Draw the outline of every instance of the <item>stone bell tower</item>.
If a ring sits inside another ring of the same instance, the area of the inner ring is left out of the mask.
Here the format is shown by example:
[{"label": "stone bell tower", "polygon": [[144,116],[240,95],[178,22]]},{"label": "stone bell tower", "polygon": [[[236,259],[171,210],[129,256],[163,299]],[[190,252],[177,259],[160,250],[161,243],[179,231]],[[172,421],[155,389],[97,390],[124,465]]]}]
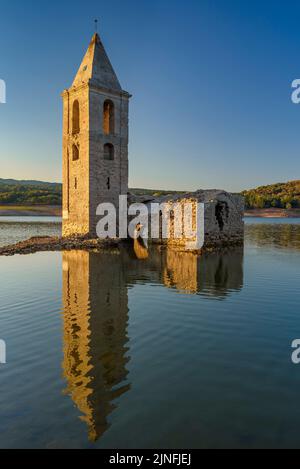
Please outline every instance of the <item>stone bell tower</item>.
[{"label": "stone bell tower", "polygon": [[118,211],[119,201],[119,195],[126,195],[128,191],[128,114],[130,94],[123,91],[98,34],[95,33],[73,83],[70,89],[64,91],[62,95],[63,99],[63,236],[78,235],[85,235],[96,236],[96,224],[99,219],[96,215],[97,206],[101,203],[113,203]]}]

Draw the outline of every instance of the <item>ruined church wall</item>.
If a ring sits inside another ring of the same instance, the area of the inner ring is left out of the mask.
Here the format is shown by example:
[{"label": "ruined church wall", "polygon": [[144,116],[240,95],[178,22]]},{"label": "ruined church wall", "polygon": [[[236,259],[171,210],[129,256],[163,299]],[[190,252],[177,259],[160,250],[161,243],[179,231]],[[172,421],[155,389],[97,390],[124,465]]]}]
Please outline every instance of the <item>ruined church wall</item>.
[{"label": "ruined church wall", "polygon": [[236,195],[229,194],[227,195],[220,196],[215,200],[205,204],[205,247],[214,247],[239,244],[242,244],[244,239],[244,223],[243,219],[244,213],[244,201],[243,197]]},{"label": "ruined church wall", "polygon": [[[175,207],[180,205],[182,214],[184,213],[184,206],[191,203],[192,209],[190,216],[185,218],[186,226],[183,217],[182,222],[183,231],[181,237],[175,237],[174,232],[175,217],[169,219],[170,232],[170,237],[165,240],[162,236],[162,232],[161,227],[159,238],[153,236],[150,228],[149,233],[150,241],[155,244],[159,244],[171,247],[180,250],[186,250],[189,244],[190,248],[193,244],[197,245],[198,236],[187,236],[188,234],[184,228],[191,227],[194,232],[199,231],[201,220],[198,220],[197,213],[197,203],[204,203],[204,241],[205,239],[204,248],[214,248],[218,247],[242,244],[244,239],[244,224],[243,220],[244,210],[244,199],[240,196],[231,194],[223,193],[216,198],[208,201],[206,195],[200,199],[195,197],[180,198],[176,200],[164,201],[168,210],[174,211],[175,216]],[[149,227],[151,227],[150,220]]]}]

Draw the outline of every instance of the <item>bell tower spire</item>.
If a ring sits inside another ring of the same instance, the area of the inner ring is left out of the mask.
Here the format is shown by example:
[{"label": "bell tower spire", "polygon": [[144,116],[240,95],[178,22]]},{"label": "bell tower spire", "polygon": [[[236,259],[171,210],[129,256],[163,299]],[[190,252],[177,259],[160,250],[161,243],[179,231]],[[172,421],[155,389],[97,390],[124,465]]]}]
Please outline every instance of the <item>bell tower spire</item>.
[{"label": "bell tower spire", "polygon": [[[96,236],[96,226],[97,222],[96,209],[100,203],[113,203],[118,211],[120,195],[126,195],[128,191],[128,118],[130,94],[123,90],[99,36],[97,30],[93,36],[71,87],[62,94],[63,100],[63,235],[85,235]],[[97,19],[94,26],[98,25]]]}]

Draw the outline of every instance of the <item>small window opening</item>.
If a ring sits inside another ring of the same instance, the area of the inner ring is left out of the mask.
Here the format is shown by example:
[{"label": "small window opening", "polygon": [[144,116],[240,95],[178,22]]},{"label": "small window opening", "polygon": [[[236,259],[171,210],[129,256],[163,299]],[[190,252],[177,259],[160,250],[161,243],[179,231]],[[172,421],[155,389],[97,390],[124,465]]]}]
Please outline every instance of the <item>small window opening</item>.
[{"label": "small window opening", "polygon": [[72,148],[72,160],[75,161],[79,160],[79,148],[74,144]]},{"label": "small window opening", "polygon": [[76,99],[73,104],[72,124],[72,133],[74,134],[78,134],[80,131],[80,114],[79,103]]},{"label": "small window opening", "polygon": [[108,143],[104,145],[104,160],[110,161],[114,160],[114,146],[112,144]]},{"label": "small window opening", "polygon": [[229,220],[228,219],[229,215],[229,208],[227,203],[225,202],[218,202],[216,205],[215,211],[215,215],[217,222],[219,226],[220,231],[224,231],[225,221]]},{"label": "small window opening", "polygon": [[115,114],[114,109],[114,104],[111,100],[107,100],[104,102],[103,109],[103,131],[105,135],[109,135],[114,133],[114,123],[115,119],[114,114]]}]

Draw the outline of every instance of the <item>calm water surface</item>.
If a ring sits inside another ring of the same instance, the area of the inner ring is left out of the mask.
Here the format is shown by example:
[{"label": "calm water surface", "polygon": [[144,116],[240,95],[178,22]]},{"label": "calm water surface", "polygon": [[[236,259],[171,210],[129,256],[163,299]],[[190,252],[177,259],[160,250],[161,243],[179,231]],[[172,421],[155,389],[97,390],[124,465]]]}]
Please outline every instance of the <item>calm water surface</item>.
[{"label": "calm water surface", "polygon": [[44,236],[48,235],[53,236],[60,236],[61,232],[61,219],[58,217],[24,217],[0,216],[0,247],[19,242],[34,236]]},{"label": "calm water surface", "polygon": [[[300,385],[300,367],[291,364],[291,342],[300,336],[299,292],[300,274],[300,220],[253,220],[247,221],[245,250],[238,249],[224,254],[213,254],[197,258],[190,254],[152,252],[147,259],[139,260],[134,253],[108,254],[94,254],[82,252],[44,253],[0,259],[0,338],[7,342],[7,365],[0,365],[0,447],[67,448],[145,448],[300,447],[299,427],[300,423],[299,389]],[[19,224],[10,234],[10,239],[21,236]],[[59,227],[49,223],[49,229],[56,231]],[[32,225],[30,229],[35,233],[37,227]]]}]

